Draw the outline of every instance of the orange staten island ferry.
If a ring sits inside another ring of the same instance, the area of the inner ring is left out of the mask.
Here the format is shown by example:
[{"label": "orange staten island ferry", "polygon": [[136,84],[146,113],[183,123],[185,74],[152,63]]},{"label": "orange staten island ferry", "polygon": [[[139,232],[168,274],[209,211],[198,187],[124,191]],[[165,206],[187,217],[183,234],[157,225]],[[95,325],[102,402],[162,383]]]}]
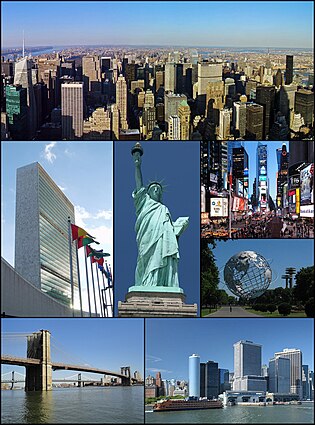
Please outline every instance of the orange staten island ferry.
[{"label": "orange staten island ferry", "polygon": [[164,400],[160,402],[155,403],[153,407],[153,411],[156,412],[168,411],[187,410],[209,409],[218,408],[222,408],[223,404],[221,400],[193,399],[184,399],[186,400],[178,399],[167,399],[169,400]]}]

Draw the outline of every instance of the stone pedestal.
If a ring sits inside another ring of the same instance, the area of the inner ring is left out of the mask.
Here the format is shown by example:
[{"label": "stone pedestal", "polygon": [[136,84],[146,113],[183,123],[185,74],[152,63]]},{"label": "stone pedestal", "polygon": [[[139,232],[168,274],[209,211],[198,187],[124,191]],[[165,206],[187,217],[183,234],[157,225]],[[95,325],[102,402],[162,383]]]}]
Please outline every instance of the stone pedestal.
[{"label": "stone pedestal", "polygon": [[175,292],[167,291],[169,292],[151,291],[136,291],[133,286],[133,290],[126,295],[126,302],[118,301],[118,317],[193,317],[197,317],[197,304],[185,304],[185,295],[181,292]]}]

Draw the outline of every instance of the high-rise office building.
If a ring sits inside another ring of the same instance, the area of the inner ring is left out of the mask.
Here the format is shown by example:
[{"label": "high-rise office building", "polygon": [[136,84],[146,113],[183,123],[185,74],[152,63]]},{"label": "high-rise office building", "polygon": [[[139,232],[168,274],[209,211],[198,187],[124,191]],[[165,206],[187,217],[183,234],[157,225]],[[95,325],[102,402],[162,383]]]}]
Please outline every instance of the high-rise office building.
[{"label": "high-rise office building", "polygon": [[263,140],[263,117],[264,115],[263,106],[259,105],[255,103],[248,103],[246,106],[246,135],[249,140]]},{"label": "high-rise office building", "polygon": [[207,86],[206,93],[206,114],[210,119],[210,110],[212,109],[211,114],[212,112],[212,118],[215,125],[219,125],[219,112],[224,106],[224,81],[218,81],[216,82],[209,82]]},{"label": "high-rise office building", "polygon": [[218,363],[211,361],[206,362],[208,363],[200,363],[200,396],[209,398],[207,399],[217,398],[219,393],[219,376]]},{"label": "high-rise office building", "polygon": [[231,132],[230,130],[232,118],[232,109],[225,108],[221,110],[220,109],[219,120],[219,136],[218,134],[220,140],[227,140],[229,137]]},{"label": "high-rise office building", "polygon": [[120,128],[123,129],[128,129],[127,116],[127,84],[125,79],[123,75],[119,75],[116,85],[116,103],[120,113]]},{"label": "high-rise office building", "polygon": [[70,139],[81,138],[83,134],[83,82],[71,82],[67,83],[63,83],[61,87],[61,112],[62,134],[62,139]]},{"label": "high-rise office building", "polygon": [[175,63],[173,62],[167,62],[165,65],[165,91],[170,91],[174,93],[175,89]]},{"label": "high-rise office building", "polygon": [[310,386],[309,373],[309,369],[308,365],[302,365],[302,384],[303,394],[302,396],[303,400],[310,400]]},{"label": "high-rise office building", "polygon": [[285,183],[287,183],[288,179],[289,152],[287,150],[286,145],[287,144],[283,143],[282,147],[277,149],[277,161],[278,165],[277,182],[277,205],[278,207],[282,207],[283,193],[283,188]]},{"label": "high-rise office building", "polygon": [[278,356],[290,359],[290,392],[298,395],[301,400],[303,396],[302,379],[302,354],[301,350],[297,349],[287,349],[287,348],[280,352],[275,353],[275,357]]},{"label": "high-rise office building", "polygon": [[169,117],[168,126],[168,139],[171,140],[180,140],[181,130],[181,124],[180,119],[178,115],[172,115]]},{"label": "high-rise office building", "polygon": [[240,147],[233,148],[232,155],[232,171],[233,185],[236,195],[240,195],[247,198],[248,192],[248,167],[249,169],[248,155],[244,147],[242,146]]},{"label": "high-rise office building", "polygon": [[158,91],[160,87],[164,87],[164,71],[160,70],[161,71],[156,71],[155,80],[155,87],[156,91]]},{"label": "high-rise office building", "polygon": [[165,99],[164,97],[165,105],[164,104],[165,112],[165,122],[169,123],[168,122],[171,115],[178,115],[178,109],[182,101],[186,101],[187,103],[187,98],[184,94],[180,95],[171,93],[165,93]]},{"label": "high-rise office building", "polygon": [[229,377],[229,370],[227,369],[223,369],[219,368],[218,370],[219,374],[219,394],[221,394],[225,391],[227,391],[231,389],[231,387]]},{"label": "high-rise office building", "polygon": [[27,115],[27,90],[20,85],[7,85],[5,88],[6,112],[8,121],[8,127],[10,135],[13,140],[25,140],[27,133],[28,126]]},{"label": "high-rise office building", "polygon": [[301,89],[296,92],[295,93],[295,105],[294,107],[295,113],[300,113],[304,120],[305,125],[308,126],[312,126],[314,123],[314,94],[311,90]]},{"label": "high-rise office building", "polygon": [[97,108],[88,119],[84,121],[83,126],[83,136],[84,140],[111,140],[111,120],[110,111],[104,109],[104,107]]},{"label": "high-rise office building", "polygon": [[287,86],[293,82],[293,56],[291,55],[286,55],[286,67],[285,82]]},{"label": "high-rise office building", "polygon": [[14,78],[14,86],[20,85],[27,90],[27,104],[28,132],[27,136],[30,140],[34,137],[36,130],[36,118],[37,114],[36,109],[36,104],[33,85],[32,72],[32,61],[26,57],[21,60],[15,63]]},{"label": "high-rise office building", "polygon": [[200,398],[200,356],[196,354],[192,354],[189,358],[189,396],[196,397]]},{"label": "high-rise office building", "polygon": [[256,88],[256,103],[263,106],[263,140],[265,140],[269,135],[270,130],[274,122],[275,106],[275,87],[268,85],[261,85]]},{"label": "high-rise office building", "polygon": [[[16,194],[15,255],[15,268],[18,273],[36,287],[65,305],[70,305],[71,299],[70,270],[68,230],[68,216],[74,224],[74,206],[38,162],[17,169]],[[73,280],[76,287],[78,283],[75,250],[73,245],[72,259],[73,265]]]},{"label": "high-rise office building", "polygon": [[85,80],[85,89],[90,92],[101,92],[101,66],[100,57],[92,55],[82,56],[82,73]]},{"label": "high-rise office building", "polygon": [[198,81],[197,85],[198,101],[198,112],[204,115],[207,107],[206,103],[207,91],[208,83],[222,82],[222,63],[216,63],[202,62],[198,64]]},{"label": "high-rise office building", "polygon": [[178,110],[178,114],[180,121],[180,140],[189,140],[190,138],[190,117],[191,113],[190,108],[187,102],[188,101],[183,100],[179,105]]},{"label": "high-rise office building", "polygon": [[273,393],[290,394],[290,359],[285,357],[276,356],[269,361],[269,391]]},{"label": "high-rise office building", "polygon": [[240,138],[244,137],[246,133],[246,103],[244,103],[240,101],[232,103],[234,107],[233,110],[233,121],[234,131],[237,131]]},{"label": "high-rise office building", "polygon": [[261,375],[261,361],[262,351],[261,353],[262,346],[251,341],[241,340],[234,344],[234,375],[233,390],[238,391],[252,391],[264,390],[266,387],[266,380]]}]

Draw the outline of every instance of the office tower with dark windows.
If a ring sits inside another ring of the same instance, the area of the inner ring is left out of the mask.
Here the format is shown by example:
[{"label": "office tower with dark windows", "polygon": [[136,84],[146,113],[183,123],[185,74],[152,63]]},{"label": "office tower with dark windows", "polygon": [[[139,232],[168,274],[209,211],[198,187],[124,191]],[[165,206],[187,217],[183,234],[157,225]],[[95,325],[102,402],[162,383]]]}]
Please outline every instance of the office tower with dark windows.
[{"label": "office tower with dark windows", "polygon": [[[278,207],[282,207],[282,202],[284,185],[287,183],[288,179],[289,154],[287,150],[285,142],[282,146],[282,148],[278,148],[276,152],[277,154],[278,171],[277,176],[277,205]],[[303,143],[305,142],[300,142]]]},{"label": "office tower with dark windows", "polygon": [[290,393],[298,394],[298,395],[301,400],[303,396],[302,377],[302,353],[300,349],[294,349],[296,348],[290,349],[287,348],[280,352],[275,353],[275,358],[276,356],[288,358],[290,361]]},{"label": "office tower with dark windows", "polygon": [[248,103],[246,106],[246,138],[249,140],[263,140],[263,117],[264,115],[263,106],[255,103]]},{"label": "office tower with dark windows", "polygon": [[[68,216],[73,224],[75,219],[73,205],[38,162],[17,169],[16,192],[15,249],[15,271],[40,290],[64,304],[70,306],[71,300],[70,267],[68,229]],[[73,279],[76,289],[78,284],[76,255],[74,248],[72,253],[73,271]]]},{"label": "office tower with dark windows", "polygon": [[267,140],[265,139],[268,138],[270,130],[274,122],[275,106],[275,86],[267,86],[261,85],[256,88],[256,103],[263,106],[263,140]]},{"label": "office tower with dark windows", "polygon": [[248,155],[244,147],[237,147],[233,148],[232,155],[232,173],[233,185],[236,195],[240,195],[244,197],[248,197],[248,170],[249,164],[248,159]]},{"label": "office tower with dark windows", "polygon": [[293,56],[291,55],[286,55],[286,65],[285,82],[287,86],[293,82]]},{"label": "office tower with dark windows", "polygon": [[223,369],[219,368],[218,370],[219,374],[219,394],[221,394],[225,391],[227,391],[231,389],[231,386],[229,380],[229,370],[227,369]]},{"label": "office tower with dark windows", "polygon": [[200,364],[200,397],[206,397],[209,399],[217,398],[219,393],[219,378],[218,363],[212,361],[208,361],[208,362]]},{"label": "office tower with dark windows", "polygon": [[308,365],[302,365],[302,379],[303,397],[302,395],[303,400],[310,400],[310,386],[309,373],[309,369]]},{"label": "office tower with dark windows", "polygon": [[7,85],[5,88],[6,112],[8,120],[8,127],[10,135],[13,140],[25,140],[27,133],[28,124],[27,119],[27,90],[20,85]]},{"label": "office tower with dark windows", "polygon": [[290,394],[290,359],[285,357],[277,356],[269,360],[269,390],[271,393]]},{"label": "office tower with dark windows", "polygon": [[62,139],[70,139],[81,138],[83,134],[83,82],[70,82],[61,84],[61,112],[62,134]]}]

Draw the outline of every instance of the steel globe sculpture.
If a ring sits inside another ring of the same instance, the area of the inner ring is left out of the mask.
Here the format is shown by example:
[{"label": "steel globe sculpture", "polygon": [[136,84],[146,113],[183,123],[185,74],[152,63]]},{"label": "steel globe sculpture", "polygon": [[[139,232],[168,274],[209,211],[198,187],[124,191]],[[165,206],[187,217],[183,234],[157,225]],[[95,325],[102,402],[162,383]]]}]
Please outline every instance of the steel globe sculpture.
[{"label": "steel globe sculpture", "polygon": [[272,271],[266,259],[261,255],[253,251],[243,251],[236,254],[229,259],[225,265],[224,270],[224,280],[228,288],[234,295],[248,299],[256,298],[263,294],[268,288],[272,280]]}]

